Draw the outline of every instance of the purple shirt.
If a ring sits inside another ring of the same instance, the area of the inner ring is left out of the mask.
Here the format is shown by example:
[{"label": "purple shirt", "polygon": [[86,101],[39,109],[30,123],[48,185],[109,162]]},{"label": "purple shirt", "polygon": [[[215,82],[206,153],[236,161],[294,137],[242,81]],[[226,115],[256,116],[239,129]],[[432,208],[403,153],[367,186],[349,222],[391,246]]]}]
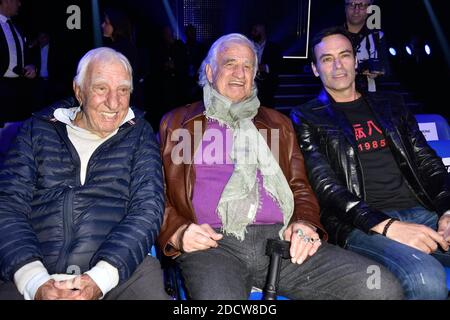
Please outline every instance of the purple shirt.
[{"label": "purple shirt", "polygon": [[[221,227],[222,223],[216,209],[223,191],[234,170],[234,166],[229,156],[230,151],[232,147],[232,130],[220,126],[217,121],[207,121],[207,127],[201,143],[195,153],[194,157],[195,179],[192,203],[199,224],[207,223],[214,228]],[[254,224],[268,224],[283,223],[283,214],[277,203],[263,188],[263,177],[258,169],[257,178],[259,181],[260,207],[257,212]]]}]

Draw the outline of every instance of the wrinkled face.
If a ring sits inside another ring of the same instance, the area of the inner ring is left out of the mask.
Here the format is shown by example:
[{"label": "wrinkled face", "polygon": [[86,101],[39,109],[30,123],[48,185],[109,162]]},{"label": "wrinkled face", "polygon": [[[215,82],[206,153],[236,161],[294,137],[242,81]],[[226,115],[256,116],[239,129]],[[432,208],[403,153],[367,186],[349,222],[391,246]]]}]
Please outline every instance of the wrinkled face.
[{"label": "wrinkled face", "polygon": [[108,37],[106,38],[111,38],[114,30],[112,25],[108,17],[106,15],[104,21],[102,24],[103,36]]},{"label": "wrinkled face", "polygon": [[333,96],[333,93],[341,92],[350,89],[354,89],[355,71],[357,64],[353,52],[352,46],[349,40],[343,35],[338,34],[325,37],[321,42],[314,47],[314,52],[316,59],[316,65],[312,64],[313,73],[320,78],[326,90]]},{"label": "wrinkled face", "polygon": [[207,78],[214,88],[222,95],[226,97],[235,103],[242,101],[249,97],[251,95],[254,82],[254,77],[255,59],[254,52],[247,46],[243,44],[233,43],[221,48],[217,56],[217,70],[213,70],[211,66],[207,64],[206,68]]},{"label": "wrinkled face", "polygon": [[74,88],[77,99],[83,106],[83,115],[80,120],[75,122],[77,125],[101,137],[106,137],[118,128],[121,124],[128,112],[130,97],[132,80],[123,64],[119,61],[92,61],[88,68],[83,89],[74,84]]},{"label": "wrinkled face", "polygon": [[360,25],[364,24],[366,19],[368,15],[367,12],[367,8],[370,4],[370,0],[347,0],[345,6],[345,8],[347,23],[354,25]]},{"label": "wrinkled face", "polygon": [[19,0],[3,0],[1,5],[0,6],[1,10],[6,17],[12,17],[17,15],[19,10],[19,8],[21,5],[21,1]]}]

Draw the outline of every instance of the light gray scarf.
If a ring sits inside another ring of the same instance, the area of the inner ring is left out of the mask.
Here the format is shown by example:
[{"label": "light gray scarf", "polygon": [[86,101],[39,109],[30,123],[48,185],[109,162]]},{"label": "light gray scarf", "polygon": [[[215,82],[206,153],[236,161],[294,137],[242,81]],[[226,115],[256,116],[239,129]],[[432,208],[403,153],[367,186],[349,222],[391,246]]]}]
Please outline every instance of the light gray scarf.
[{"label": "light gray scarf", "polygon": [[257,170],[260,170],[263,180],[263,189],[276,200],[283,214],[284,225],[280,232],[280,239],[292,216],[294,207],[293,194],[285,177],[279,165],[270,150],[266,142],[251,120],[256,116],[260,103],[256,95],[257,91],[254,87],[251,97],[239,103],[233,103],[228,99],[221,95],[208,84],[203,87],[205,115],[208,119],[213,119],[233,130],[233,147],[230,157],[234,164],[234,171],[223,191],[216,210],[221,218],[223,230],[226,234],[231,234],[241,241],[245,238],[247,224],[254,222],[256,214],[260,206],[259,182],[257,178]]}]

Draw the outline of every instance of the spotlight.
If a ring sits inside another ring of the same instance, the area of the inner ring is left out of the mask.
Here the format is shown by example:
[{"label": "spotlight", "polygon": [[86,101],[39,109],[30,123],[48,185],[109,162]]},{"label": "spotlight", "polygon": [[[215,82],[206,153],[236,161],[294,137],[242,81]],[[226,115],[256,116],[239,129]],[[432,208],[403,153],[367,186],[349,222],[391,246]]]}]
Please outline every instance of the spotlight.
[{"label": "spotlight", "polygon": [[396,56],[397,53],[395,49],[391,47],[390,49],[389,47],[389,51],[392,56]]},{"label": "spotlight", "polygon": [[408,54],[408,55],[412,55],[412,51],[410,47],[408,46],[406,46],[405,49]]},{"label": "spotlight", "polygon": [[429,45],[427,43],[425,46],[425,51],[427,55],[430,55],[431,53],[431,49]]}]

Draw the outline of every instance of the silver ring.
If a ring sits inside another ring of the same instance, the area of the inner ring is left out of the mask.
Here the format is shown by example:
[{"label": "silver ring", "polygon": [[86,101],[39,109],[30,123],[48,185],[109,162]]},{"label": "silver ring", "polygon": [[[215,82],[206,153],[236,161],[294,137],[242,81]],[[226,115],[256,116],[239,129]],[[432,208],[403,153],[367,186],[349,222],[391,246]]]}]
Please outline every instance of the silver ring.
[{"label": "silver ring", "polygon": [[303,229],[298,229],[297,232],[297,236],[301,238],[305,235],[304,234],[302,230]]},{"label": "silver ring", "polygon": [[307,243],[312,239],[310,237],[306,236],[304,236],[303,239],[305,243]]}]

